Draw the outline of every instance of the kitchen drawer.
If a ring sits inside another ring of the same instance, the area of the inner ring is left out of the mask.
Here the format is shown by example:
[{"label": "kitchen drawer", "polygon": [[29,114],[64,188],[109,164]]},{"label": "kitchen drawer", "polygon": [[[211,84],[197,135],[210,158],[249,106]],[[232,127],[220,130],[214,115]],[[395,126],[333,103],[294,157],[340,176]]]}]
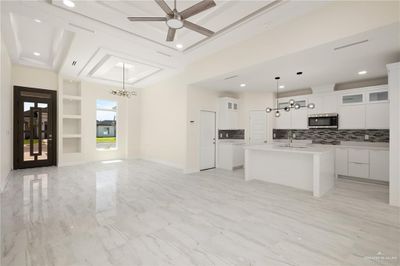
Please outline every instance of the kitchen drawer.
[{"label": "kitchen drawer", "polygon": [[349,161],[349,162],[360,163],[368,164],[369,162],[369,150],[363,149],[349,149],[348,155]]},{"label": "kitchen drawer", "polygon": [[369,164],[368,164],[349,162],[348,173],[349,176],[364,178],[369,178]]}]

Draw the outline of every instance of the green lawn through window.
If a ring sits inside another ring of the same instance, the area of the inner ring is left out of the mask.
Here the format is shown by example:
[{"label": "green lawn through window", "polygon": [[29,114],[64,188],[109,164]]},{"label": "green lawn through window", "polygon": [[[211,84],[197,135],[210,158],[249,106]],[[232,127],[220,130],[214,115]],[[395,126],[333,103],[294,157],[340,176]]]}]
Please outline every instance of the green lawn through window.
[{"label": "green lawn through window", "polygon": [[115,143],[116,141],[116,137],[97,137],[96,140],[97,143]]}]

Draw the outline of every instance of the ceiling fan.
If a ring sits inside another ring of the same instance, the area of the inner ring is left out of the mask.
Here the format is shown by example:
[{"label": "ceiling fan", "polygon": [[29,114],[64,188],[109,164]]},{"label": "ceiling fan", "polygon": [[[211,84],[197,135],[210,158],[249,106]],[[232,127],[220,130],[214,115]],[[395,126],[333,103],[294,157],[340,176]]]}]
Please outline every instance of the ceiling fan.
[{"label": "ceiling fan", "polygon": [[214,32],[198,25],[190,22],[185,19],[189,19],[188,18],[204,11],[217,5],[213,0],[204,0],[180,12],[177,11],[176,6],[176,0],[174,0],[174,9],[172,10],[167,4],[164,0],[155,0],[155,1],[167,15],[164,17],[128,17],[128,20],[133,21],[151,21],[149,22],[158,21],[162,21],[166,22],[167,26],[169,27],[167,36],[166,41],[170,42],[174,40],[175,34],[177,29],[184,27],[191,30],[195,31],[206,36],[213,36]]}]

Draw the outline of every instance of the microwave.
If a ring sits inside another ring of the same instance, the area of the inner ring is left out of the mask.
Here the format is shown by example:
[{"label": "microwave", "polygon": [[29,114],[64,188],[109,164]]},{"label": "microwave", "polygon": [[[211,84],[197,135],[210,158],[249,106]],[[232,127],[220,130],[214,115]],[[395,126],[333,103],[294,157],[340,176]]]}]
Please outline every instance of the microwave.
[{"label": "microwave", "polygon": [[308,128],[312,129],[319,128],[323,128],[338,129],[338,114],[336,113],[328,113],[326,114],[317,114],[309,115],[308,118]]}]

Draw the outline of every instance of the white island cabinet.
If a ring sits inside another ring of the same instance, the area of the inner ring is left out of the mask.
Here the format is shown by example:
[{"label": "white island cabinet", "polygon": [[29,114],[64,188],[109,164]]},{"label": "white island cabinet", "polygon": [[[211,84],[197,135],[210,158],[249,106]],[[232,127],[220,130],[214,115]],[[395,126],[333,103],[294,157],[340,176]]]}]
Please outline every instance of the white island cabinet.
[{"label": "white island cabinet", "polygon": [[334,149],[330,147],[283,147],[276,144],[266,144],[262,145],[250,145],[245,147],[245,180],[250,180],[254,179],[266,181],[272,183],[288,186],[312,192],[314,197],[320,197],[334,187],[335,182]]}]

